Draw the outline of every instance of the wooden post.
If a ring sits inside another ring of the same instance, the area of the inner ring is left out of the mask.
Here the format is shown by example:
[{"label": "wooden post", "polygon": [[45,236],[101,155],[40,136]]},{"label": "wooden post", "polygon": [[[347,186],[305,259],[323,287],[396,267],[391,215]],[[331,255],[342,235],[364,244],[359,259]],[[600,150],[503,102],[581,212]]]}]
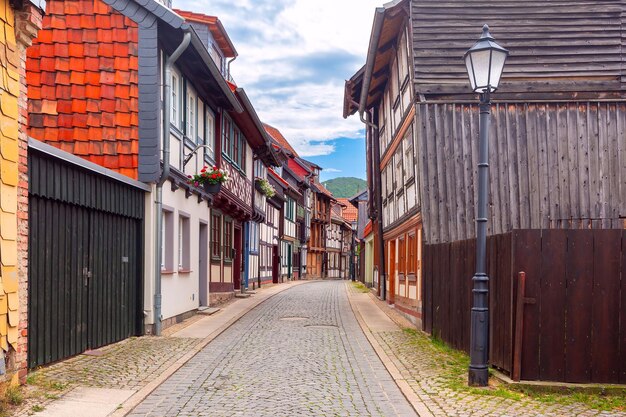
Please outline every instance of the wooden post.
[{"label": "wooden post", "polygon": [[525,272],[518,272],[517,288],[515,326],[514,343],[514,350],[512,372],[512,379],[519,382],[521,374],[521,359],[523,336],[523,317],[524,309],[525,287],[526,277]]},{"label": "wooden post", "polygon": [[527,298],[525,292],[526,280],[526,276],[525,272],[519,272],[518,275],[517,287],[516,308],[514,342],[513,363],[511,377],[514,381],[520,381],[521,377],[522,354],[523,346],[523,324],[524,304],[536,304],[536,298]]}]

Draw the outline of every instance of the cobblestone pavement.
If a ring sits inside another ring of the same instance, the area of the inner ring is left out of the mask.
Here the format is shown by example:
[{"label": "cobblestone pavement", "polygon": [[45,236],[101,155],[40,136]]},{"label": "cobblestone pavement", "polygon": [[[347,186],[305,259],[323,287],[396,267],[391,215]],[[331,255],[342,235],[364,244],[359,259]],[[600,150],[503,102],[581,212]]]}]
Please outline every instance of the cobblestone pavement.
[{"label": "cobblestone pavement", "polygon": [[192,346],[199,343],[199,339],[186,339],[146,336],[148,337],[131,338],[115,344],[99,349],[94,356],[82,354],[51,366],[42,369],[35,374],[45,381],[90,387],[100,387],[122,389],[136,389],[142,387],[170,366],[172,362],[187,353]]},{"label": "cobblestone pavement", "polygon": [[33,406],[41,408],[45,408],[56,399],[76,386],[124,389],[139,389],[166,370],[172,363],[185,354],[201,340],[191,339],[146,336],[144,337],[132,338],[98,349],[94,355],[82,354],[55,364],[40,369],[30,374],[28,379],[35,382],[27,387],[27,400],[11,413],[17,417],[36,415],[32,410]]},{"label": "cobblestone pavement", "polygon": [[565,405],[544,403],[527,397],[520,399],[503,398],[484,395],[478,395],[450,388],[449,377],[443,374],[442,369],[445,365],[447,357],[439,351],[435,351],[426,336],[420,333],[413,335],[403,332],[381,332],[373,334],[416,394],[435,416],[456,417],[468,416],[511,417],[523,416],[528,417],[548,416],[557,417],[619,416],[626,417],[626,412],[609,412],[590,409],[582,404]]},{"label": "cobblestone pavement", "polygon": [[310,282],[280,293],[255,308],[213,341],[157,389],[131,412],[131,416],[290,416],[416,416],[415,412],[404,397],[365,337],[356,320],[347,299],[344,283],[340,281]]}]

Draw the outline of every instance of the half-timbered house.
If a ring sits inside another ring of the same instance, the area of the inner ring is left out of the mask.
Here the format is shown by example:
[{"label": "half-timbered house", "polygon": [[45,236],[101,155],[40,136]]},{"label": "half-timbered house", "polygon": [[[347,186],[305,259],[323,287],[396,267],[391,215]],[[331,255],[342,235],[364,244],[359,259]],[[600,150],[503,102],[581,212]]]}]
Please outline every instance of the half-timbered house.
[{"label": "half-timbered house", "polygon": [[367,147],[370,164],[369,173],[370,197],[374,200],[371,205],[376,215],[375,239],[381,240],[385,263],[378,265],[379,272],[383,267],[385,274],[385,288],[377,288],[378,292],[415,322],[421,318],[420,275],[421,260],[418,249],[421,245],[421,220],[419,190],[419,174],[416,163],[415,144],[415,109],[413,100],[411,52],[411,32],[408,1],[395,1],[376,9],[366,65],[346,83],[346,94],[344,102],[344,117],[356,112],[367,112],[370,122]]},{"label": "half-timbered house", "polygon": [[[469,350],[469,319],[475,243],[475,216],[479,122],[478,97],[471,91],[462,57],[479,36],[485,22],[498,43],[510,50],[498,90],[492,94],[489,158],[488,271],[490,278],[490,363],[515,377],[576,382],[624,382],[625,371],[616,372],[612,364],[623,363],[622,335],[591,331],[600,328],[617,329],[625,290],[617,284],[623,262],[624,220],[626,213],[626,165],[624,131],[626,124],[625,76],[623,61],[624,1],[515,3],[501,1],[467,6],[466,1],[396,1],[376,10],[367,65],[346,83],[345,116],[359,111],[367,122],[372,195],[380,191],[384,200],[372,214],[382,222],[385,242],[396,225],[415,229],[400,213],[399,200],[389,193],[409,195],[408,182],[401,192],[398,178],[407,179],[407,167],[396,164],[395,134],[388,130],[408,108],[413,121],[396,125],[396,129],[413,130],[415,162],[409,171],[415,175],[417,205],[424,225],[416,230],[416,243],[396,240],[396,248],[374,263],[389,262],[388,272],[412,264],[423,265],[423,327],[456,347]],[[398,78],[400,99],[390,96],[392,111],[386,110],[387,88],[381,86],[394,80],[393,68],[409,68],[408,92]],[[395,49],[389,35],[398,29],[412,47],[402,55],[403,41]],[[383,56],[404,56],[404,63],[387,67]],[[397,252],[403,245],[408,256],[403,259]],[[576,313],[582,308],[587,312],[585,321]],[[513,295],[526,293],[519,304]],[[589,367],[592,357],[603,359]]]}]

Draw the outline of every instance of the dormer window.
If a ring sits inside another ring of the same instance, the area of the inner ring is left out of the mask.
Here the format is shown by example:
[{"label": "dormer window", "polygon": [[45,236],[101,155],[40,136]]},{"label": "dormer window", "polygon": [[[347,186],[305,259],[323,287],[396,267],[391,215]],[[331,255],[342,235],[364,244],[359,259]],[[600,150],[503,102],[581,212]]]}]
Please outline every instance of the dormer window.
[{"label": "dormer window", "polygon": [[223,58],[221,53],[217,46],[213,43],[209,49],[209,53],[216,65],[222,73],[222,75],[224,71],[223,66]]}]

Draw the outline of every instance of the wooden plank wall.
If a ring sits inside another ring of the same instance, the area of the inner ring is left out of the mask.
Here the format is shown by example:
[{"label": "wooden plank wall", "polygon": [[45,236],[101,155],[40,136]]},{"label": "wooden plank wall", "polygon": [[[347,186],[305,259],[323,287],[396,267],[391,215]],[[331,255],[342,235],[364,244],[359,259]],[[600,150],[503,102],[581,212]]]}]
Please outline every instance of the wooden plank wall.
[{"label": "wooden plank wall", "polygon": [[[493,105],[490,133],[490,163],[489,234],[500,234],[516,229],[584,228],[623,228],[626,212],[626,102],[572,102],[568,103],[497,103]],[[475,234],[474,216],[477,175],[478,109],[475,104],[417,103],[417,148],[425,243],[432,244],[473,238]]]},{"label": "wooden plank wall", "polygon": [[462,60],[463,55],[480,36],[483,24],[489,24],[493,35],[498,43],[510,50],[511,54],[505,67],[500,93],[518,93],[527,95],[539,92],[588,92],[592,94],[610,93],[619,98],[620,89],[626,88],[626,70],[624,66],[622,49],[624,32],[623,16],[626,0],[535,0],[520,2],[515,0],[473,1],[470,8],[466,0],[423,0],[410,2],[413,40],[414,83],[417,94],[465,94],[469,88],[466,69]]}]

